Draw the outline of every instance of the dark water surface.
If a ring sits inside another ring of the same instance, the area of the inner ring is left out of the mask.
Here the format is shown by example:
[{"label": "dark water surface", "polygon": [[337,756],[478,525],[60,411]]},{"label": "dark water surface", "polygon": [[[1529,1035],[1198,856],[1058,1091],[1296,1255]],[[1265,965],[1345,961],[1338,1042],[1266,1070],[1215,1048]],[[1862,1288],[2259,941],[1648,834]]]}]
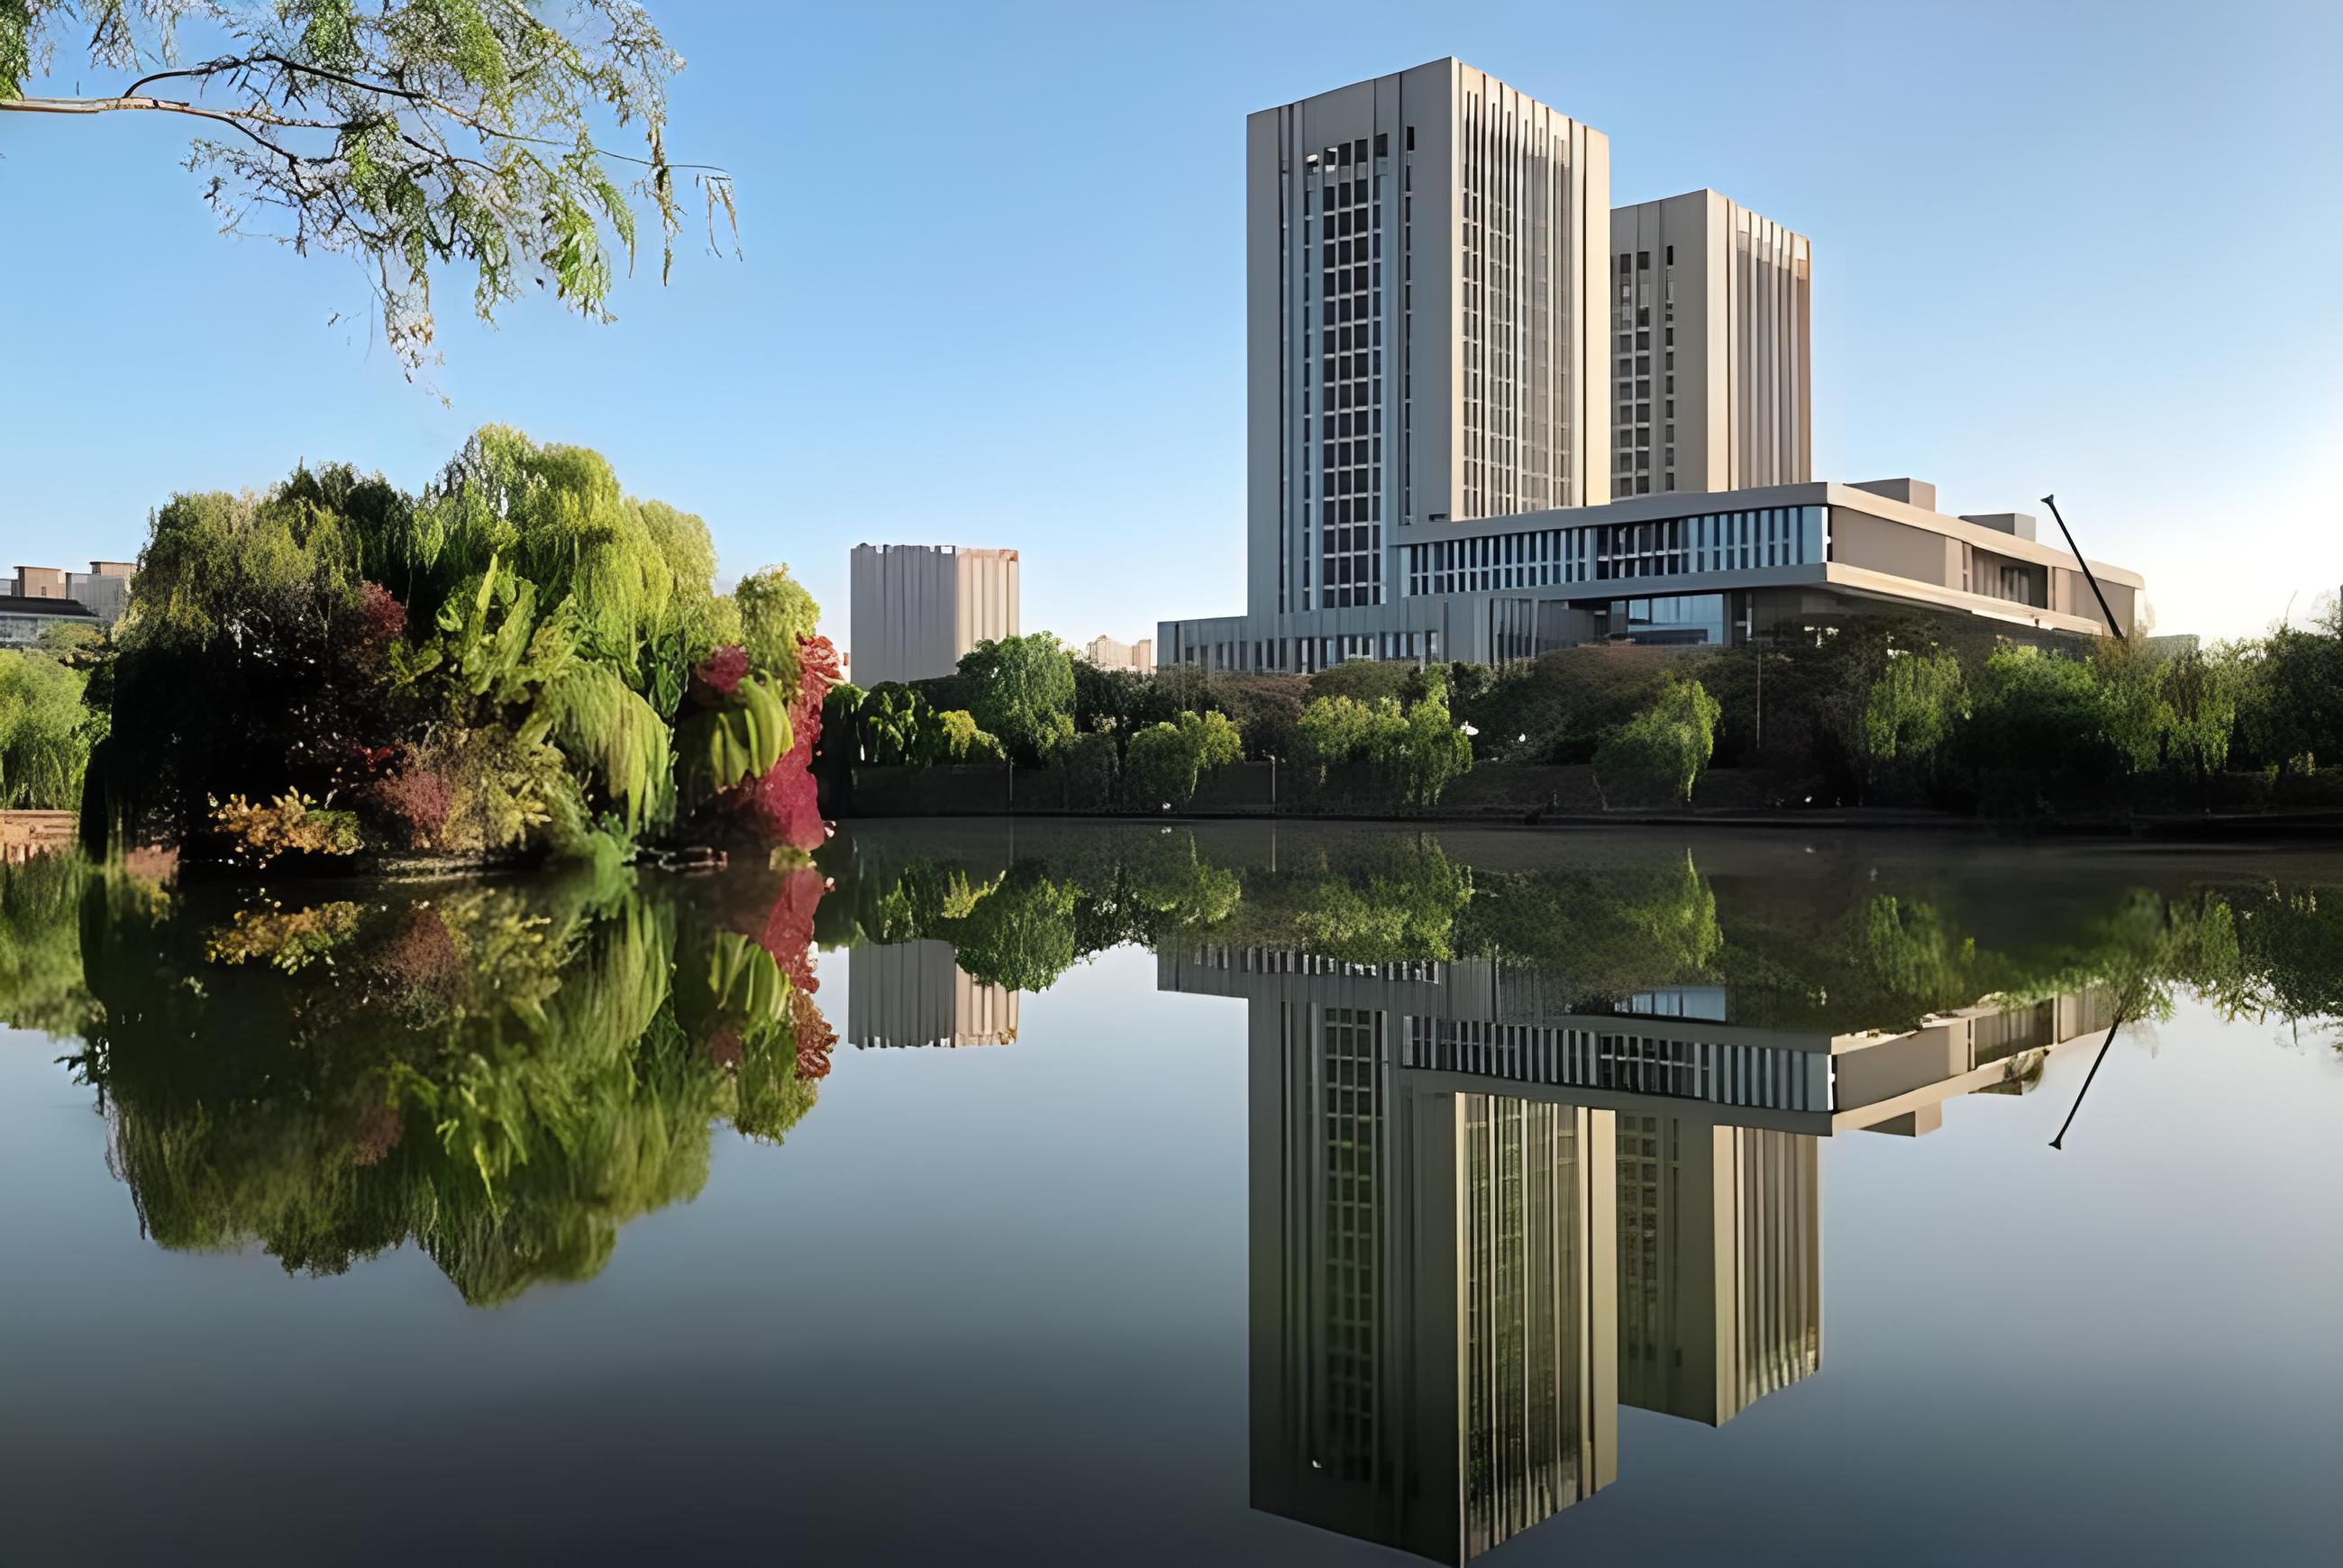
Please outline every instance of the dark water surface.
[{"label": "dark water surface", "polygon": [[[56,861],[1,876],[0,1088],[0,1557],[12,1563],[461,1561],[749,1553],[758,1561],[1736,1563],[2332,1562],[2343,1460],[2343,859],[2309,851],[2216,858],[1890,839],[969,824],[861,828],[805,871],[397,889],[157,890]],[[2062,1150],[2049,1147],[2113,1032]]]}]

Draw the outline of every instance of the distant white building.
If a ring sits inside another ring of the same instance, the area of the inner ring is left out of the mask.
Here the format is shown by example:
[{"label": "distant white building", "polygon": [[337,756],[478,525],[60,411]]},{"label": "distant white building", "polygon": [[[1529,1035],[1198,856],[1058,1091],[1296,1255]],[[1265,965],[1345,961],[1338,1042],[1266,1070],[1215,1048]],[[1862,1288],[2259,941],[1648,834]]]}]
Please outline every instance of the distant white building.
[{"label": "distant white building", "polygon": [[960,657],[980,642],[1020,634],[1019,555],[1015,549],[860,544],[852,549],[850,641],[856,683],[867,688],[889,681],[910,681],[953,674]]},{"label": "distant white building", "polygon": [[1151,673],[1154,667],[1154,642],[1152,638],[1142,638],[1133,643],[1128,643],[1102,635],[1093,639],[1082,648],[1082,658],[1096,667],[1108,669],[1129,669],[1142,674]]}]

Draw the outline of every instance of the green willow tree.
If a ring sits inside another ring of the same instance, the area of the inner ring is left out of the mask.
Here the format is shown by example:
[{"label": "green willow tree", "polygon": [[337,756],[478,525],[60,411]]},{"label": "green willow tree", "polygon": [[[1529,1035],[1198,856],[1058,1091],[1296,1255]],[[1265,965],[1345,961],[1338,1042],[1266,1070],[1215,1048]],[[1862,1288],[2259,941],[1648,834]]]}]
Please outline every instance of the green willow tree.
[{"label": "green willow tree", "polygon": [[[1306,790],[1315,798],[1364,805],[1421,808],[1435,804],[1450,781],[1472,769],[1472,745],[1448,706],[1446,676],[1435,668],[1403,678],[1421,686],[1421,695],[1405,706],[1388,691],[1403,688],[1388,676],[1382,678],[1384,694],[1363,698],[1341,689],[1313,697],[1296,722],[1297,753]],[[1353,678],[1339,684],[1373,692],[1378,684]]]},{"label": "green willow tree", "polygon": [[52,856],[40,865],[0,867],[0,1020],[80,1037],[70,1064],[106,1098],[116,1163],[148,1236],[174,1251],[262,1246],[291,1273],[333,1275],[397,1245],[417,1245],[473,1305],[497,1305],[543,1282],[581,1282],[602,1269],[626,1223],[702,1190],[716,1124],[776,1142],[817,1102],[828,1028],[765,945],[739,934],[782,889],[753,873],[721,889],[646,890],[628,873],[576,869],[557,877],[387,890],[366,901],[252,899],[213,888],[166,894],[129,877]]},{"label": "green willow tree", "polygon": [[[108,710],[90,709],[93,732],[114,721],[90,765],[84,837],[94,851],[151,836],[209,859],[322,809],[354,816],[357,853],[450,855],[485,860],[622,855],[646,839],[676,830],[679,811],[772,766],[790,748],[796,685],[733,671],[720,703],[684,702],[702,664],[738,636],[749,616],[712,582],[716,557],[702,520],[658,501],[628,498],[601,455],[488,426],[417,496],[340,465],[300,471],[262,495],[181,494],[156,514],[106,690]],[[779,571],[753,578],[762,600],[794,598],[809,625],[813,601]]]},{"label": "green willow tree", "polygon": [[[576,0],[553,22],[526,0],[0,0],[0,111],[77,116],[156,114],[190,119],[199,128],[186,160],[225,229],[354,259],[367,276],[386,337],[410,379],[435,357],[434,272],[468,269],[475,313],[484,321],[535,286],[589,320],[607,321],[615,281],[637,258],[639,206],[659,226],[664,281],[685,219],[678,176],[698,187],[713,250],[720,216],[738,245],[731,180],[719,167],[671,162],[665,148],[668,84],[683,64],[635,0]],[[59,51],[86,52],[90,67],[125,78],[116,91],[93,96],[32,96],[26,89],[57,65]],[[605,137],[638,137],[639,152],[617,151]],[[183,60],[182,41],[207,53]]]},{"label": "green willow tree", "polygon": [[1720,706],[1697,680],[1685,680],[1670,672],[1654,703],[1605,738],[1594,759],[1597,784],[1607,807],[1616,796],[1624,803],[1687,804],[1713,754]]},{"label": "green willow tree", "polygon": [[1124,765],[1133,804],[1144,809],[1158,804],[1184,807],[1194,795],[1201,779],[1242,758],[1242,745],[1236,727],[1222,713],[1182,712],[1175,722],[1155,723],[1132,736]]},{"label": "green willow tree", "polygon": [[753,670],[794,689],[800,676],[799,641],[815,636],[820,608],[809,592],[789,576],[786,565],[767,568],[742,578],[734,592],[741,641]]},{"label": "green willow tree", "polygon": [[1864,709],[1863,749],[1867,767],[1865,782],[1875,781],[1886,766],[1900,762],[1915,770],[1928,768],[1965,712],[1966,699],[1963,674],[1956,658],[1946,650],[1890,648],[1882,673],[1870,686]]},{"label": "green willow tree", "polygon": [[94,729],[103,725],[103,718],[83,706],[88,676],[45,653],[0,649],[0,809],[72,809],[78,805]]}]

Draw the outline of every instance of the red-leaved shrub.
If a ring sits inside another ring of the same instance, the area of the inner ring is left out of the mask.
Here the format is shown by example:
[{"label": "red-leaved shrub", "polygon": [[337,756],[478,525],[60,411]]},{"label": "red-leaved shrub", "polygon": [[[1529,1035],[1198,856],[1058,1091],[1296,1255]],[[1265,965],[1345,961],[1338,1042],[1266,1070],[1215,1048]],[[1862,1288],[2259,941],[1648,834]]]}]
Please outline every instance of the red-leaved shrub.
[{"label": "red-leaved shrub", "polygon": [[407,619],[406,606],[379,583],[367,581],[360,586],[357,603],[356,644],[367,653],[387,653],[390,645],[404,634]]},{"label": "red-leaved shrub", "polygon": [[721,815],[757,838],[809,852],[824,842],[828,829],[820,816],[817,784],[810,770],[811,757],[820,737],[824,699],[839,674],[839,658],[829,638],[799,638],[799,646],[802,678],[789,706],[793,744],[771,769],[721,793],[716,805]]},{"label": "red-leaved shrub", "polygon": [[407,832],[410,848],[419,849],[433,847],[446,823],[452,807],[453,794],[446,777],[427,768],[403,772],[377,781],[371,789],[376,804]]},{"label": "red-leaved shrub", "polygon": [[731,644],[716,648],[694,668],[693,675],[718,697],[731,697],[749,668],[748,656],[742,646]]}]

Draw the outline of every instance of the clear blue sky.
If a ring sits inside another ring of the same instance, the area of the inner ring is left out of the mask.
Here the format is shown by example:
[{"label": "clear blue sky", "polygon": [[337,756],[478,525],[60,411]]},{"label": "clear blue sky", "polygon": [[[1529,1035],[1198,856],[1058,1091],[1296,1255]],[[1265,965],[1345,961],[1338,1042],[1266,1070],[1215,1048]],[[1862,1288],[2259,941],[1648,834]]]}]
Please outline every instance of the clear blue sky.
[{"label": "clear blue sky", "polygon": [[[1909,474],[1937,482],[1947,510],[2027,509],[2054,488],[2090,553],[2145,570],[2160,629],[2245,635],[2343,578],[2343,5],[2284,4],[1512,5],[775,5],[651,0],[689,66],[675,85],[672,152],[737,171],[747,259],[686,255],[664,291],[652,257],[598,328],[530,300],[485,331],[445,286],[443,406],[407,384],[366,331],[367,295],[349,266],[217,236],[182,157],[186,127],[157,118],[0,117],[0,298],[8,302],[0,399],[0,561],[69,562],[135,552],[149,509],[176,490],[267,485],[300,459],[346,458],[417,486],[486,421],[604,450],[628,488],[704,514],[730,573],[786,560],[845,633],[848,549],[859,539],[1018,546],[1023,552],[1024,625],[1081,639],[1242,607],[1242,122],[1249,111],[1453,52],[1610,136],[1616,203],[1712,185],[1815,240],[1818,472],[1838,478]],[[59,92],[105,80],[62,59]]]}]

